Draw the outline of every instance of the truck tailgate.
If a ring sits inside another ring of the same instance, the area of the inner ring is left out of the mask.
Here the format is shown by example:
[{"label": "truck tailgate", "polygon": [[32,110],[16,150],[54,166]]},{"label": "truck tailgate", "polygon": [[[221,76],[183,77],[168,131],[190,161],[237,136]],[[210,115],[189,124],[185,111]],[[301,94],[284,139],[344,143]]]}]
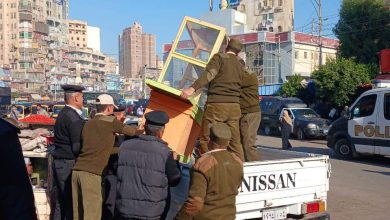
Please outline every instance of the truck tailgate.
[{"label": "truck tailgate", "polygon": [[263,157],[261,161],[257,162],[249,162],[244,164],[244,178],[238,196],[236,197],[237,219],[257,218],[262,217],[262,210],[271,208],[286,207],[287,214],[299,215],[303,214],[301,210],[302,204],[320,200],[326,201],[327,195],[329,188],[330,165],[328,156],[280,150],[265,148],[259,148]]}]

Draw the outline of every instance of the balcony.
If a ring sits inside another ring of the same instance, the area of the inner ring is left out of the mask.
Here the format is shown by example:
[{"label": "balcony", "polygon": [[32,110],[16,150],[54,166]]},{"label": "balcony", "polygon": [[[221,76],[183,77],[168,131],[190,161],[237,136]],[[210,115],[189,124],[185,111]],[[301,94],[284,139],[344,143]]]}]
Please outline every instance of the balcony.
[{"label": "balcony", "polygon": [[18,6],[19,12],[25,11],[26,12],[32,12],[32,6],[30,2],[24,0],[20,0],[22,1],[19,1],[19,8]]}]

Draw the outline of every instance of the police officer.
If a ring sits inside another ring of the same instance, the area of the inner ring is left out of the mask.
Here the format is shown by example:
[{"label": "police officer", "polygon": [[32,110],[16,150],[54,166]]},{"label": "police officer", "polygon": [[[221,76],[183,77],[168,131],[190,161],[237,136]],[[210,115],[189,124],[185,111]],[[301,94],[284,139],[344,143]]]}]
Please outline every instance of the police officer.
[{"label": "police officer", "polygon": [[[102,220],[109,220],[114,218],[115,205],[116,193],[117,177],[118,155],[119,147],[125,139],[125,135],[121,134],[116,134],[115,139],[114,148],[110,155],[108,163],[103,176],[104,195],[103,200],[102,216]],[[126,117],[125,111],[125,107],[118,107],[116,110],[115,108],[113,113],[117,120],[123,123]]]},{"label": "police officer", "polygon": [[229,128],[225,123],[216,122],[211,126],[210,133],[209,152],[203,154],[201,158],[197,160],[192,169],[191,176],[191,181],[187,200],[177,215],[175,219],[179,220],[196,219],[216,219],[231,220],[235,219],[236,213],[235,199],[243,178],[243,165],[241,160],[233,153],[227,151],[227,147],[231,138],[231,133]]},{"label": "police officer", "polygon": [[140,135],[136,138],[126,141],[121,145],[119,153],[118,170],[118,176],[116,208],[118,212],[117,219],[165,219],[169,206],[169,187],[177,185],[181,178],[181,173],[178,164],[175,160],[176,156],[171,151],[166,143],[161,138],[164,132],[165,125],[169,120],[168,115],[162,111],[153,111],[145,114],[146,123],[145,124],[145,135]]},{"label": "police officer", "polygon": [[240,122],[240,131],[241,141],[243,148],[245,161],[258,161],[260,158],[260,154],[255,145],[256,140],[257,136],[257,132],[260,125],[261,119],[261,114],[259,102],[258,86],[258,82],[256,74],[245,69],[245,64],[244,60],[240,59],[240,62],[244,69],[245,73],[244,79],[242,83],[240,98],[241,115]]},{"label": "police officer", "polygon": [[209,138],[209,129],[211,124],[216,121],[221,122],[225,122],[229,127],[231,131],[231,138],[229,150],[235,153],[242,161],[244,159],[242,146],[240,142],[239,121],[241,116],[240,103],[240,91],[244,73],[237,57],[242,48],[242,44],[238,40],[230,39],[225,53],[221,53],[215,54],[208,64],[204,73],[193,83],[191,87],[184,89],[181,94],[182,98],[187,98],[190,96],[196,91],[207,85],[208,85],[207,101],[205,107],[205,111],[203,115],[201,129],[202,134],[200,138],[201,150],[204,152],[208,151],[207,146]]},{"label": "police officer", "polygon": [[133,136],[143,131],[134,126],[128,126],[117,120],[113,113],[116,106],[112,97],[106,93],[98,96],[96,105],[97,113],[94,118],[85,123],[82,133],[83,145],[72,172],[72,191],[74,220],[83,219],[90,219],[97,220],[101,219],[103,198],[102,191],[102,178],[103,172],[107,165],[110,156],[114,149],[115,137],[116,134],[124,134],[129,136]]},{"label": "police officer", "polygon": [[72,169],[75,163],[75,160],[80,153],[81,145],[81,133],[83,128],[84,122],[82,118],[83,96],[82,92],[85,88],[75,85],[63,85],[62,87],[64,91],[64,97],[66,105],[60,112],[56,121],[54,129],[54,136],[55,134],[54,144],[55,148],[52,154],[54,158],[53,163],[53,173],[54,183],[53,192],[57,195],[55,196],[51,215],[51,219],[72,220],[73,216],[71,185],[71,177]]}]

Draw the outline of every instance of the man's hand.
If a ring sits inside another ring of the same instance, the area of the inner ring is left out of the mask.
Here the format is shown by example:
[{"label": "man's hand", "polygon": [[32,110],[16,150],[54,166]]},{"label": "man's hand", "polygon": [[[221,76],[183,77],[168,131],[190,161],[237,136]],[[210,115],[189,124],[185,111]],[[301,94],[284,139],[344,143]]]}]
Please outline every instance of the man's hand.
[{"label": "man's hand", "polygon": [[144,127],[142,126],[143,127],[139,126],[136,131],[136,135],[139,135],[144,133]]},{"label": "man's hand", "polygon": [[172,151],[172,155],[174,160],[178,160],[178,154],[174,151]]},{"label": "man's hand", "polygon": [[195,89],[191,87],[185,89],[183,89],[181,95],[181,96],[183,99],[187,99],[189,96],[193,95],[193,94],[195,91]]}]

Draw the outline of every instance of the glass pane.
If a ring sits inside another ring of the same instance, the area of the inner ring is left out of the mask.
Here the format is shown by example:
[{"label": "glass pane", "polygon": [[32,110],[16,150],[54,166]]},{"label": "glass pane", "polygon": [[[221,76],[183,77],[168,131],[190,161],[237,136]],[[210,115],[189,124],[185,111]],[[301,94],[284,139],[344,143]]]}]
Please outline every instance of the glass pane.
[{"label": "glass pane", "polygon": [[204,68],[187,62],[173,57],[170,63],[162,81],[162,83],[163,83],[169,86],[177,89],[181,89],[186,88],[192,85],[193,82],[203,73],[204,69]]},{"label": "glass pane", "polygon": [[[162,83],[174,88],[179,89],[187,88],[191,86],[196,79],[204,72],[204,68],[173,57],[169,65],[162,81]],[[200,92],[200,96],[198,102],[198,106],[203,109],[203,107],[207,98],[206,93],[207,95],[207,88],[202,88],[193,96],[198,97]]]},{"label": "glass pane", "polygon": [[175,51],[176,52],[188,56],[198,59],[202,61],[207,62],[209,58],[211,52],[217,39],[219,34],[218,30],[195,23],[188,21],[186,25],[185,29],[180,37],[179,43]]}]

